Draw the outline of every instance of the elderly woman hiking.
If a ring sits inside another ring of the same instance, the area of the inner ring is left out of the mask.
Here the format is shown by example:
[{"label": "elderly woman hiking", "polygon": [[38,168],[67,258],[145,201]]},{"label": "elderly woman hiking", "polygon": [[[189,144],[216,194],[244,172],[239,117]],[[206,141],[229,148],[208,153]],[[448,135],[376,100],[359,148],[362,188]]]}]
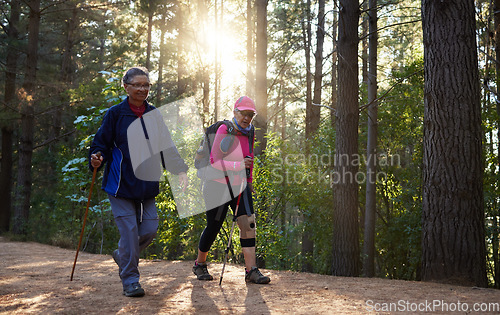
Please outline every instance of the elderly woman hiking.
[{"label": "elderly woman hiking", "polygon": [[[131,124],[140,119],[143,123],[143,115],[156,109],[146,101],[151,86],[147,69],[140,67],[129,68],[122,80],[124,89],[127,93],[127,98],[119,104],[111,107],[106,113],[103,119],[102,124],[95,136],[89,151],[90,163],[92,168],[101,167],[103,163],[107,163],[103,178],[102,189],[107,192],[113,213],[120,235],[118,249],[113,252],[113,257],[119,268],[119,275],[122,282],[124,295],[130,297],[142,297],[145,293],[139,282],[140,275],[138,268],[140,252],[152,242],[156,234],[158,226],[158,217],[155,202],[155,197],[159,192],[159,181],[139,179],[134,172],[131,155],[131,148],[134,144],[129,137],[128,130]],[[179,175],[179,180],[185,189],[188,182],[186,172],[188,168],[180,156],[171,139],[167,127],[160,126],[162,140],[171,144],[163,153],[165,168],[172,173]],[[160,173],[162,166],[157,166]]]},{"label": "elderly woman hiking", "polygon": [[[240,232],[240,242],[245,261],[245,281],[261,284],[266,284],[270,282],[270,278],[262,274],[256,266],[255,248],[256,242],[256,229],[252,195],[254,191],[252,186],[253,154],[253,145],[254,145],[252,120],[256,113],[255,102],[248,97],[244,96],[238,99],[234,106],[234,116],[229,127],[225,124],[221,124],[216,133],[211,148],[210,159],[211,167],[216,168],[221,176],[205,181],[203,192],[208,211],[206,213],[206,226],[201,236],[198,247],[198,255],[192,270],[199,280],[212,280],[213,278],[208,271],[206,261],[209,250],[221,228],[230,205],[234,212],[237,208],[236,218]],[[234,128],[235,133],[227,129]],[[241,199],[238,203],[238,197],[241,193]],[[228,199],[228,192],[231,196]]]}]

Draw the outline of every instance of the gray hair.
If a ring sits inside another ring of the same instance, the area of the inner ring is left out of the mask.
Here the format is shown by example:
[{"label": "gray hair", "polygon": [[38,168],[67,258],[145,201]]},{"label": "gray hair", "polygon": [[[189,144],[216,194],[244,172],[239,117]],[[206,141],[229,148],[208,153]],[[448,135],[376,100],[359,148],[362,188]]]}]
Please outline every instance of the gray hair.
[{"label": "gray hair", "polygon": [[138,75],[146,75],[149,81],[149,72],[147,68],[143,67],[133,67],[129,69],[128,69],[124,76],[123,75],[122,82],[125,84],[129,84],[133,77],[137,76]]}]

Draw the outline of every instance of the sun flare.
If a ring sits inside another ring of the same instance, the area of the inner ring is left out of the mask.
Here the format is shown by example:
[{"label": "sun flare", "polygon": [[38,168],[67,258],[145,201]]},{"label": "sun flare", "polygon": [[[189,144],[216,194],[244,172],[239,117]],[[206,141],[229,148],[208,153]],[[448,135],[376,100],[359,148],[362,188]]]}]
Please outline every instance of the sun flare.
[{"label": "sun flare", "polygon": [[212,29],[207,31],[205,35],[208,45],[208,50],[205,57],[207,61],[212,64],[215,64],[215,56],[218,55],[218,69],[221,76],[222,83],[231,84],[245,83],[246,61],[246,46],[244,38],[230,30],[218,30]]}]

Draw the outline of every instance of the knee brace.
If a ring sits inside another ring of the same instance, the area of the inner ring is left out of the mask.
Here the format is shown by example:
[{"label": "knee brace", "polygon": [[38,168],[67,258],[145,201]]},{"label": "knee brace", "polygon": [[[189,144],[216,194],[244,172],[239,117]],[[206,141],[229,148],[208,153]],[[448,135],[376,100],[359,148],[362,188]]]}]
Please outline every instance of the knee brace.
[{"label": "knee brace", "polygon": [[256,237],[256,232],[255,213],[250,216],[246,215],[242,215],[238,217],[237,216],[237,221],[240,231],[240,239],[255,239]]}]

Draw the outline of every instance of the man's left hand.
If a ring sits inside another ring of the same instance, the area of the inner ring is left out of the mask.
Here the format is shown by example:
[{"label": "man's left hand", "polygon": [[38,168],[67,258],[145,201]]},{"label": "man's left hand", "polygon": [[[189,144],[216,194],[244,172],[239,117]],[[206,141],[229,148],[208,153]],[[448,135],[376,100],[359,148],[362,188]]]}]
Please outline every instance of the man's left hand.
[{"label": "man's left hand", "polygon": [[185,191],[188,185],[189,181],[187,174],[184,172],[178,174],[179,178],[179,181],[181,185],[183,193]]}]

